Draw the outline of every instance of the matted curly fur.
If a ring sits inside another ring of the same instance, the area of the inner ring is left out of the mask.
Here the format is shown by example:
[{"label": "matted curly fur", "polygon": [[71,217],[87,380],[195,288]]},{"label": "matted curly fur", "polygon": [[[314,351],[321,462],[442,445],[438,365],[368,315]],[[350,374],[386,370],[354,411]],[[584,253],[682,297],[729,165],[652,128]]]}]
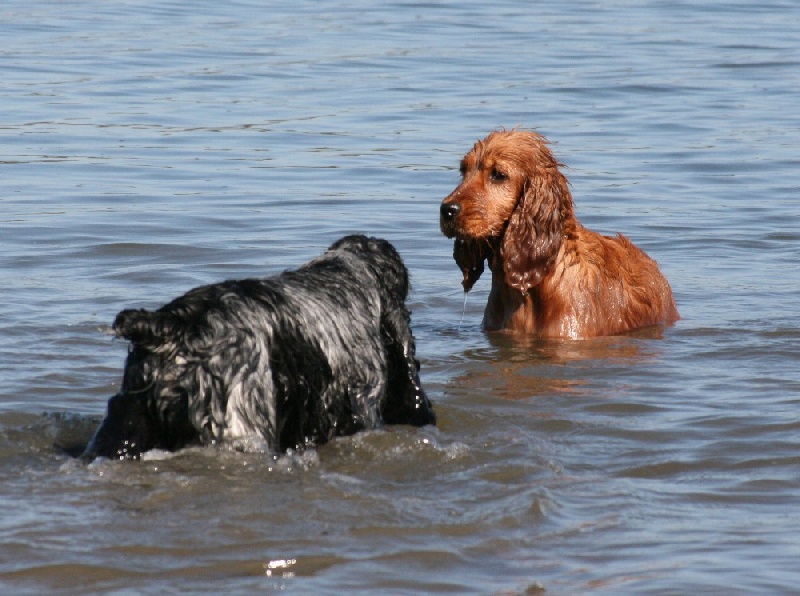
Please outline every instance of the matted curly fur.
[{"label": "matted curly fur", "polygon": [[514,130],[493,132],[474,146],[461,162],[462,181],[440,206],[440,228],[447,237],[455,238],[454,259],[464,274],[463,287],[468,292],[484,270],[484,261],[488,261],[492,276],[492,285],[483,320],[484,327],[489,330],[501,329],[544,337],[580,338],[617,334],[643,327],[674,323],[679,317],[669,284],[654,261],[621,234],[614,237],[604,236],[586,229],[577,221],[567,181],[542,136],[532,132]]},{"label": "matted curly fur", "polygon": [[234,280],[197,288],[155,311],[125,310],[118,314],[113,327],[118,336],[132,341],[120,391],[109,400],[107,415],[84,452],[84,457],[137,458],[145,451],[156,448],[172,450],[191,444],[204,444],[251,436],[261,437],[274,451],[325,443],[331,438],[386,424],[435,425],[435,416],[419,380],[414,340],[409,324],[410,314],[405,305],[409,284],[407,271],[399,255],[388,241],[356,235],[337,240],[325,254],[300,268],[269,279]]}]

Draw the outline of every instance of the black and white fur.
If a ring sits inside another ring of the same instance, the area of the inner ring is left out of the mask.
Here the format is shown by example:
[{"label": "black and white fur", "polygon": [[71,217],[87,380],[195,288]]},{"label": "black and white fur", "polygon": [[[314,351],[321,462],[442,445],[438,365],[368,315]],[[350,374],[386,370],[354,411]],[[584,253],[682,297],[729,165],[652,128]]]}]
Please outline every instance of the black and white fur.
[{"label": "black and white fur", "polygon": [[268,279],[235,280],[198,287],[157,310],[122,310],[112,326],[117,336],[131,341],[120,391],[109,400],[107,415],[84,452],[84,457],[135,459],[152,448],[175,450],[190,444],[210,444],[224,440],[258,436],[274,451],[325,443],[332,438],[387,424],[435,425],[435,415],[420,383],[409,312],[404,303],[409,289],[408,273],[395,248],[385,240],[355,235],[338,240],[320,257],[299,268]]}]

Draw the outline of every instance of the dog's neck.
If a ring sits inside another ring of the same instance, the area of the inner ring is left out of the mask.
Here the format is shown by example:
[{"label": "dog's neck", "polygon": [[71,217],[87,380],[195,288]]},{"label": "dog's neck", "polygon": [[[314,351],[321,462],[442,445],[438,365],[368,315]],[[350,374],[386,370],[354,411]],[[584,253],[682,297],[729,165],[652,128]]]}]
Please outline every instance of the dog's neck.
[{"label": "dog's neck", "polygon": [[483,325],[486,330],[491,331],[507,329],[529,334],[537,334],[538,330],[536,325],[537,315],[540,310],[539,293],[535,287],[525,293],[509,286],[505,282],[502,270],[498,273],[492,272],[492,285],[483,318]]},{"label": "dog's neck", "polygon": [[565,267],[579,258],[575,245],[578,229],[566,234],[552,265],[547,273],[537,285],[524,292],[507,284],[502,254],[498,247],[494,249],[488,263],[492,274],[492,284],[486,308],[484,312],[483,325],[486,330],[506,330],[532,336],[554,335],[555,330],[545,329],[546,321],[558,321],[568,326],[558,330],[555,335],[572,336],[568,322],[564,316],[566,307],[558,292],[551,289],[558,285],[556,278],[564,273]]}]

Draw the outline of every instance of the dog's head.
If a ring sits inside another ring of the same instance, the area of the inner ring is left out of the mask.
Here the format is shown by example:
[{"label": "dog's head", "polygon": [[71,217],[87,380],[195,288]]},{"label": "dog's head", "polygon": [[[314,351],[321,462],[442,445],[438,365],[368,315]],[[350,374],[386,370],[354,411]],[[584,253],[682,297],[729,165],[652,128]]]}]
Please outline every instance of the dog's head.
[{"label": "dog's head", "polygon": [[394,300],[399,303],[403,303],[407,298],[410,286],[408,272],[399,254],[391,243],[382,239],[360,235],[350,235],[342,238],[333,244],[328,250],[330,252],[341,251],[349,253],[360,259],[369,269],[375,278],[387,289]]},{"label": "dog's head", "polygon": [[462,179],[454,191],[443,200],[440,210],[440,227],[445,236],[455,239],[454,258],[464,274],[463,286],[467,292],[482,274],[484,259],[491,259],[496,251],[500,252],[506,284],[524,292],[539,283],[551,266],[562,242],[564,221],[573,216],[572,200],[564,177],[544,138],[536,133],[513,130],[494,132],[476,144],[461,161],[460,168]]}]

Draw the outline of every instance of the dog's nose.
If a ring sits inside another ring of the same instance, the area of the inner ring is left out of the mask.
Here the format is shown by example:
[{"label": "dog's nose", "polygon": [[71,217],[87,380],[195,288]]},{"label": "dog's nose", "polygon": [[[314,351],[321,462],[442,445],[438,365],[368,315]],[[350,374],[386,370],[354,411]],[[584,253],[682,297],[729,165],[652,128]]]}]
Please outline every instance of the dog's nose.
[{"label": "dog's nose", "polygon": [[440,208],[440,212],[441,218],[447,221],[453,220],[457,216],[461,210],[461,205],[457,203],[443,203]]}]

